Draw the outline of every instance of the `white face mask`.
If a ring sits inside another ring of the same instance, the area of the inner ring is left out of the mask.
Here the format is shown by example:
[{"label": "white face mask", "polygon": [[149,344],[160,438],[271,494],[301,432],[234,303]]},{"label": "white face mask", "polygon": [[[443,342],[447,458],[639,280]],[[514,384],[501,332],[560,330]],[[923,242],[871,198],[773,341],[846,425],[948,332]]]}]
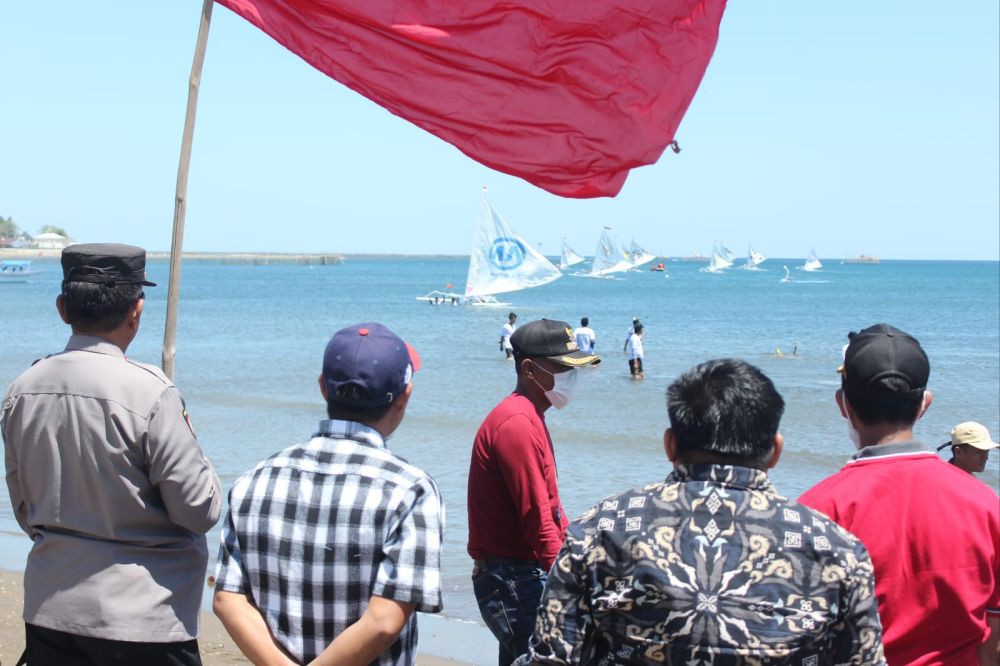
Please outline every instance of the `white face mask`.
[{"label": "white face mask", "polygon": [[855,448],[858,449],[862,448],[860,434],[853,424],[850,418],[846,418],[848,430],[849,437]]},{"label": "white face mask", "polygon": [[537,365],[535,367],[550,375],[553,379],[553,388],[550,390],[543,390],[545,396],[556,409],[562,409],[572,401],[575,391],[579,372],[577,368],[573,368],[568,371],[560,373],[551,373]]}]

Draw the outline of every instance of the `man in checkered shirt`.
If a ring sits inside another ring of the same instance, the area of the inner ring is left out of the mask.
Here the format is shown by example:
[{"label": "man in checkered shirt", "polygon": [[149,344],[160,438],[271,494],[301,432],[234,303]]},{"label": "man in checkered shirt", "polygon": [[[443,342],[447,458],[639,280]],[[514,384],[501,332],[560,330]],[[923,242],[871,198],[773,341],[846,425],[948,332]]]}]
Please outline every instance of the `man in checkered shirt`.
[{"label": "man in checkered shirt", "polygon": [[279,452],[239,478],[230,492],[230,510],[222,535],[213,608],[241,650],[254,663],[285,664],[312,662],[331,664],[413,664],[417,640],[416,612],[441,611],[440,556],[445,511],[433,478],[387,450],[385,440],[401,423],[412,391],[411,377],[421,361],[413,349],[390,330],[374,322],[341,329],[327,344],[319,384],[329,415],[309,442]]}]

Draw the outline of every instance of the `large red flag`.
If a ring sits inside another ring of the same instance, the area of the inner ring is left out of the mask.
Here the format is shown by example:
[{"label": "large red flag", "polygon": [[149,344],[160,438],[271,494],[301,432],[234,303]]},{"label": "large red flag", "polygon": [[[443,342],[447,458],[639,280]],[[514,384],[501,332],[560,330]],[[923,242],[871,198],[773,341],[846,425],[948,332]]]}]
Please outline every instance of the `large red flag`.
[{"label": "large red flag", "polygon": [[655,162],[668,146],[699,85],[715,47],[726,0],[216,0],[255,25],[321,71],[405,119],[438,136],[485,165],[522,178],[557,195],[572,197],[615,196],[631,168]]}]

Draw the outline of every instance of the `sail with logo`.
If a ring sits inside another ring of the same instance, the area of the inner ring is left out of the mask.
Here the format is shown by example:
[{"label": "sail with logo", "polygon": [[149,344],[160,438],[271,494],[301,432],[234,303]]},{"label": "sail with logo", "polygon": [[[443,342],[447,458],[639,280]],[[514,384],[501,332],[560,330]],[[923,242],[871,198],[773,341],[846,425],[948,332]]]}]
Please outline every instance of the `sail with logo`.
[{"label": "sail with logo", "polygon": [[608,277],[614,273],[627,271],[633,267],[630,255],[622,249],[611,233],[611,226],[605,226],[597,246],[589,275],[593,277]]},{"label": "sail with logo", "polygon": [[[486,197],[486,187],[481,200],[479,221],[474,236],[466,284],[465,293],[456,301],[458,294],[444,293],[445,302],[500,305],[494,295],[544,285],[562,276],[562,272],[539,252],[518,236],[492,207]],[[433,301],[441,292],[433,292],[417,300]]]}]

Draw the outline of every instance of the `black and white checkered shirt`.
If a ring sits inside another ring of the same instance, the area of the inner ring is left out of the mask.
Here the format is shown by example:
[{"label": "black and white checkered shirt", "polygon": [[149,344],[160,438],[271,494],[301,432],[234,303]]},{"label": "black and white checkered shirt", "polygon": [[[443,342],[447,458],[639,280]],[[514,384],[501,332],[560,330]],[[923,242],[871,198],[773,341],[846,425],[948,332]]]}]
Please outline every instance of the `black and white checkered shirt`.
[{"label": "black and white checkered shirt", "polygon": [[[378,432],[356,422],[329,420],[320,423],[320,431],[306,444],[291,447],[266,460],[237,480],[229,494],[230,512],[224,525],[217,569],[217,590],[247,594],[260,610],[278,643],[302,664],[312,660],[345,629],[362,616],[372,595],[414,604],[419,612],[441,611],[440,554],[445,513],[436,484],[430,476],[390,452]],[[413,664],[417,640],[416,613],[412,616],[396,641],[373,664]]]}]

